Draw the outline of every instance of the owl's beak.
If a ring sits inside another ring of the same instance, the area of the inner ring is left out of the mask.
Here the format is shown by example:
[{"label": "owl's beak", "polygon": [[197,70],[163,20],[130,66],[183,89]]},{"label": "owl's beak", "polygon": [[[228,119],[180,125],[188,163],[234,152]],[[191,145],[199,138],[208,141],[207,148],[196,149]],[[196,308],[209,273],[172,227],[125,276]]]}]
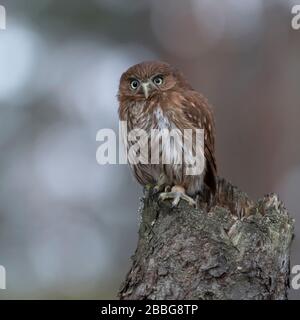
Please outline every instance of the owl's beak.
[{"label": "owl's beak", "polygon": [[146,99],[149,97],[150,89],[150,83],[148,82],[142,82],[141,84],[144,95]]}]

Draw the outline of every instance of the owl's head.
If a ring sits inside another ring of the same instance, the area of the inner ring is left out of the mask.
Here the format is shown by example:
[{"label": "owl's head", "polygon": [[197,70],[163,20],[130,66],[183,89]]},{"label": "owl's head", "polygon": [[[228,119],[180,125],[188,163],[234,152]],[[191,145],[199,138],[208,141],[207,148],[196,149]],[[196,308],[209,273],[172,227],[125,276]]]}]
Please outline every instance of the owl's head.
[{"label": "owl's head", "polygon": [[119,90],[119,96],[132,97],[139,99],[149,99],[154,95],[179,88],[191,88],[189,86],[180,72],[173,68],[167,63],[155,61],[151,61],[147,62],[142,62],[131,67],[121,75]]}]

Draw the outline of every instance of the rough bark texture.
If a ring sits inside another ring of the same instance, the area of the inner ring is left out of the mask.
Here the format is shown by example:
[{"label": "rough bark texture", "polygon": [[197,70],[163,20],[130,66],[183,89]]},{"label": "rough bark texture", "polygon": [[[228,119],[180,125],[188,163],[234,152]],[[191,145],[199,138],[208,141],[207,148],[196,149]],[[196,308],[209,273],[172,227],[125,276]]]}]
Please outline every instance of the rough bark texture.
[{"label": "rough bark texture", "polygon": [[219,180],[217,196],[213,203],[206,205],[210,202],[206,195],[202,200],[198,200],[198,208],[192,209],[182,200],[177,208],[172,209],[169,202],[158,203],[158,195],[152,195],[151,189],[145,190],[142,212],[142,221],[140,226],[138,246],[132,260],[132,266],[119,292],[119,299],[287,299],[287,292],[289,285],[289,272],[290,250],[293,234],[294,221],[288,214],[283,205],[273,193],[254,203],[245,194],[224,180]]}]

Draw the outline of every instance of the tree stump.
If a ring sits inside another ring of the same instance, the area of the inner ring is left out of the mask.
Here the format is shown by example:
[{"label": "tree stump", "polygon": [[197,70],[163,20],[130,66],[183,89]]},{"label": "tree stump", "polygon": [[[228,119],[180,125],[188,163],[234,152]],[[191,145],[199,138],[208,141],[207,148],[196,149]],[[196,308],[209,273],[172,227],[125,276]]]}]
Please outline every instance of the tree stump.
[{"label": "tree stump", "polygon": [[142,221],[140,225],[138,246],[132,260],[132,266],[119,292],[120,299],[150,299],[154,300],[169,299],[253,299],[257,300],[274,299],[287,299],[287,292],[289,287],[290,259],[290,249],[293,236],[294,222],[283,205],[275,194],[271,194],[256,202],[251,201],[247,195],[223,179],[219,179],[216,197],[212,202],[207,193],[203,193],[202,199],[197,198],[198,208],[191,208],[182,200],[177,208],[172,208],[170,202],[158,203],[158,195],[153,195],[151,189],[145,189],[141,214]]}]

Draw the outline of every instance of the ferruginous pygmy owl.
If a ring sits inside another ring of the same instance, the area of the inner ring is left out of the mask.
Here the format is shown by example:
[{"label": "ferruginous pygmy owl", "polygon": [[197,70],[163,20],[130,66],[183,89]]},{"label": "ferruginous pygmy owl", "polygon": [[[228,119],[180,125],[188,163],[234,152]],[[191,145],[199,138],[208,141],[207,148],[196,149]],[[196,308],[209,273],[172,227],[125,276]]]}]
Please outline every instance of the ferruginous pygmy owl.
[{"label": "ferruginous pygmy owl", "polygon": [[[151,129],[177,129],[182,132],[186,129],[204,129],[204,144],[203,148],[204,160],[204,170],[198,175],[187,175],[184,169],[184,165],[179,165],[174,163],[166,164],[146,164],[140,163],[130,165],[137,180],[142,186],[154,185],[155,192],[165,191],[160,194],[160,200],[172,199],[172,205],[176,206],[182,198],[191,205],[195,205],[194,197],[202,191],[204,184],[215,194],[217,170],[215,156],[215,125],[212,111],[206,99],[189,85],[182,73],[166,63],[153,61],[140,63],[131,67],[121,76],[118,95],[120,105],[119,110],[120,121],[126,121],[128,132],[133,129],[143,129],[150,135]],[[192,144],[189,148],[195,148]],[[169,148],[167,152],[173,152]],[[176,158],[171,155],[170,159]]]}]

